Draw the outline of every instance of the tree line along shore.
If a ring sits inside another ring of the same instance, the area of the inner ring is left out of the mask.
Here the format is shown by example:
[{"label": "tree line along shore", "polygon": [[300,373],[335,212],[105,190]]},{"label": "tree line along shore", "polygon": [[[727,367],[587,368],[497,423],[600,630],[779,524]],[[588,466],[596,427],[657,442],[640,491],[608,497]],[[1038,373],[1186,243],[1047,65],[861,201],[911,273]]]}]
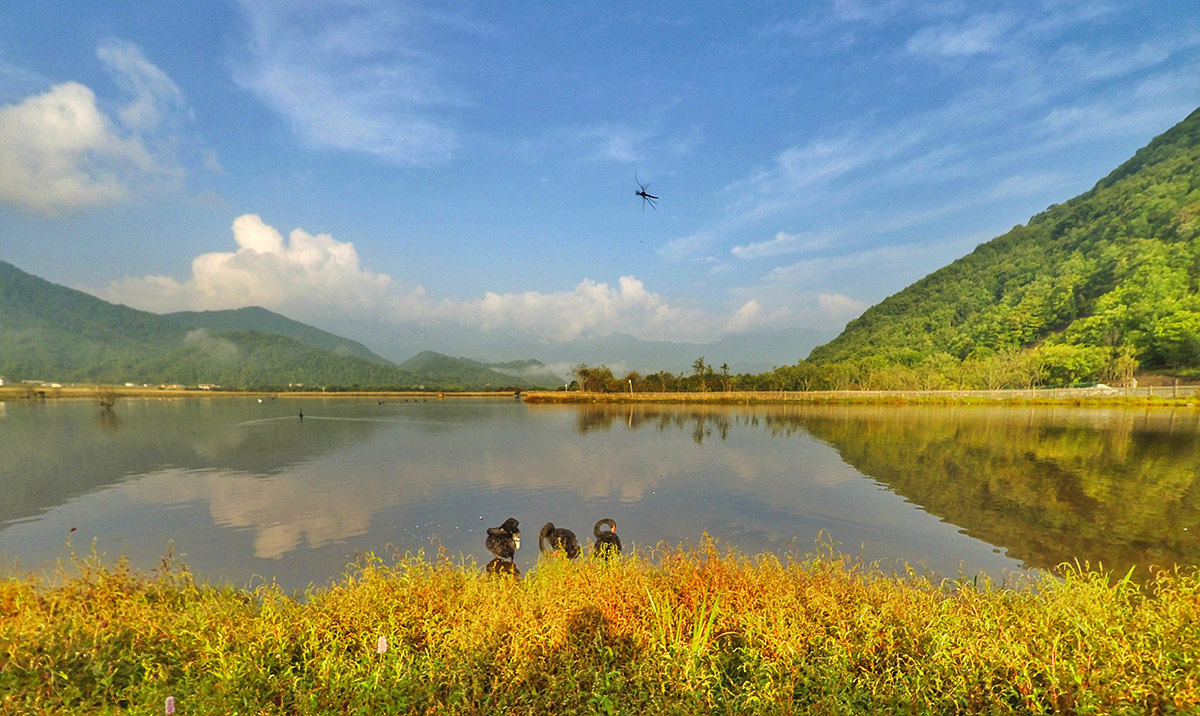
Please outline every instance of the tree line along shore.
[{"label": "tree line along shore", "polygon": [[95,401],[110,408],[118,398],[185,398],[208,397],[313,398],[352,397],[381,400],[395,399],[415,400],[474,398],[518,399],[531,404],[632,403],[739,405],[790,403],[850,404],[864,403],[887,404],[967,404],[974,405],[1019,404],[1132,406],[1153,405],[1184,407],[1200,407],[1200,384],[1167,384],[1125,388],[1112,388],[1101,385],[1088,387],[980,390],[728,390],[659,392],[655,391],[590,391],[586,390],[420,391],[358,390],[332,391],[292,390],[274,391],[210,390],[176,387],[66,386],[53,387],[0,386],[0,402],[9,401],[59,399]]}]

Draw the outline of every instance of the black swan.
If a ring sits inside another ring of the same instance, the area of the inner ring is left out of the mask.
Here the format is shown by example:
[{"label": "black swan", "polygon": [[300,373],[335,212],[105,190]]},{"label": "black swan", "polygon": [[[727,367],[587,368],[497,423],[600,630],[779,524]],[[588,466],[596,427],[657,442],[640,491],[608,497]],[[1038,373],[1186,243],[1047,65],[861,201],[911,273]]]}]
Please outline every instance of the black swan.
[{"label": "black swan", "polygon": [[498,558],[507,559],[512,561],[516,551],[520,545],[520,532],[518,528],[519,521],[515,518],[511,517],[498,527],[487,528],[487,535],[485,543],[489,551]]},{"label": "black swan", "polygon": [[565,552],[567,557],[573,559],[579,555],[580,549],[575,535],[571,530],[564,528],[556,528],[553,523],[547,522],[539,532],[539,549],[544,554],[550,554],[560,549]]},{"label": "black swan", "polygon": [[486,573],[491,574],[502,574],[511,575],[517,577],[521,576],[520,570],[515,565],[512,561],[505,560],[498,557],[490,561],[485,568]]},{"label": "black swan", "polygon": [[[607,558],[621,552],[621,542],[616,532],[617,521],[609,518],[605,518],[598,521],[594,527],[594,534],[595,542],[592,555]],[[609,526],[608,530],[600,529],[605,525]]]}]

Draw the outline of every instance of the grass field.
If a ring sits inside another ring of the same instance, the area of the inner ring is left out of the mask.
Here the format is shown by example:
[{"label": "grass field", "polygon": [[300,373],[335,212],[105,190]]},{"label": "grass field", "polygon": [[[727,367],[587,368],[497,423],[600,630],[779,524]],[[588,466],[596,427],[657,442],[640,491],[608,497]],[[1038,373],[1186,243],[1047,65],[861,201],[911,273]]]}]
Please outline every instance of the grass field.
[{"label": "grass field", "polygon": [[168,697],[179,714],[461,713],[467,714],[680,713],[1164,713],[1200,711],[1200,576],[1195,572],[1163,572],[1148,581],[1076,566],[1038,580],[1005,585],[886,572],[819,544],[815,553],[784,558],[740,554],[704,538],[697,546],[666,546],[613,560],[544,558],[521,579],[492,574],[439,554],[367,556],[332,586],[291,596],[268,584],[248,589],[202,584],[169,557],[158,570],[142,574],[86,554],[64,563],[54,575],[12,577],[0,582],[0,705],[6,713],[165,713]]}]

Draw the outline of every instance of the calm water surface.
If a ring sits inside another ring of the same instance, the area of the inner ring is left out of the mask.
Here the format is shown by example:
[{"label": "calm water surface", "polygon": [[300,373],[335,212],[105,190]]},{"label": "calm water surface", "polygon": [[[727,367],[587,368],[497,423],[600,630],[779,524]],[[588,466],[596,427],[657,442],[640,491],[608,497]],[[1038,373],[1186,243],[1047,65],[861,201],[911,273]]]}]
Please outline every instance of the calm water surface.
[{"label": "calm water surface", "polygon": [[536,530],[548,520],[588,538],[597,518],[614,517],[627,548],[698,540],[705,531],[745,552],[809,553],[821,534],[868,560],[900,560],[943,575],[987,573],[995,578],[1074,559],[1123,570],[1133,565],[1197,564],[1200,554],[1200,421],[1195,410],[1171,409],[813,407],[533,406],[509,400],[266,399],[228,397],[120,401],[112,412],[85,401],[0,402],[0,551],[6,570],[46,570],[67,553],[67,542],[149,569],[173,546],[197,575],[242,584],[264,579],[294,590],[337,579],[355,556],[445,548],[453,555],[485,564],[484,530],[511,515],[520,519],[525,539],[515,562],[525,572],[536,565]]}]

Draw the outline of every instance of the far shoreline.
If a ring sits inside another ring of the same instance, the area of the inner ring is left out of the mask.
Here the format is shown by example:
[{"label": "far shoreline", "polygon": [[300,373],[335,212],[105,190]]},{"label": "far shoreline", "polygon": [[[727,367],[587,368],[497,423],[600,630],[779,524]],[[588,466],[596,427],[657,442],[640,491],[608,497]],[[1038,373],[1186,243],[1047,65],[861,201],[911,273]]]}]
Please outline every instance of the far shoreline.
[{"label": "far shoreline", "polygon": [[717,391],[695,392],[595,392],[552,390],[455,391],[337,390],[247,390],[105,385],[17,385],[0,386],[0,402],[42,400],[90,400],[110,403],[116,399],[191,398],[356,398],[380,400],[518,399],[528,404],[550,405],[605,404],[758,405],[787,404],[858,405],[1041,405],[1107,407],[1159,407],[1200,408],[1200,385],[1175,385],[1132,388],[1113,388],[1105,387],[972,390]]}]

